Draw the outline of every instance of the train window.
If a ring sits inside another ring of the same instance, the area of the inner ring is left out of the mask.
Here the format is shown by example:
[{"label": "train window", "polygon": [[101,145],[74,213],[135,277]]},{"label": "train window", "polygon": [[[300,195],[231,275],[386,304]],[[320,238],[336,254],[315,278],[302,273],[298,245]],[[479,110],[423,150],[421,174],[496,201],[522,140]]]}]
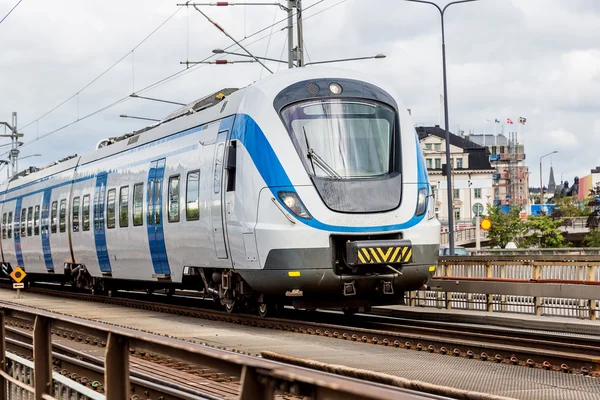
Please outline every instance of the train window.
[{"label": "train window", "polygon": [[221,181],[223,170],[223,162],[224,144],[222,143],[217,146],[215,159],[214,176],[214,180],[213,185],[214,193],[216,194],[220,192],[221,185]]},{"label": "train window", "polygon": [[115,212],[116,194],[116,189],[110,189],[107,193],[107,228],[110,229],[115,228],[116,222]]},{"label": "train window", "polygon": [[128,207],[129,187],[125,186],[120,188],[120,192],[119,213],[120,211],[119,220],[119,227],[128,227]]},{"label": "train window", "polygon": [[139,183],[134,185],[133,194],[133,225],[138,226],[143,225],[143,183]]},{"label": "train window", "polygon": [[34,219],[33,223],[34,227],[34,234],[37,236],[39,236],[40,232],[40,206],[38,205],[36,205],[34,211]]},{"label": "train window", "polygon": [[33,234],[33,207],[29,207],[28,209],[27,218],[27,236],[32,236]]},{"label": "train window", "polygon": [[154,180],[149,180],[148,184],[147,203],[147,222],[149,226],[154,224],[153,223],[153,214],[154,204],[156,200],[151,200],[154,199],[153,192],[154,194]]},{"label": "train window", "polygon": [[187,176],[187,182],[186,205],[186,220],[199,220],[199,183],[200,173],[198,170],[193,172],[189,172]]},{"label": "train window", "polygon": [[2,225],[2,238],[5,239],[7,238],[7,213],[5,213],[3,214]]},{"label": "train window", "polygon": [[168,200],[169,204],[168,209],[168,222],[180,222],[180,175],[169,177],[169,183]]},{"label": "train window", "polygon": [[21,237],[26,237],[26,218],[27,210],[26,208],[22,208],[21,212],[20,225],[20,231]]},{"label": "train window", "polygon": [[51,206],[51,233],[56,233],[57,231],[57,220],[58,202],[54,201]]},{"label": "train window", "polygon": [[60,202],[60,217],[59,224],[60,232],[62,233],[66,231],[66,199],[62,199]]},{"label": "train window", "polygon": [[82,227],[83,231],[89,231],[90,227],[90,195],[84,195],[82,201]]},{"label": "train window", "polygon": [[80,209],[80,197],[76,197],[73,199],[72,208],[72,226],[73,232],[79,232]]},{"label": "train window", "polygon": [[13,214],[14,213],[10,212],[8,214],[8,229],[7,236],[8,238],[12,238],[13,226]]}]

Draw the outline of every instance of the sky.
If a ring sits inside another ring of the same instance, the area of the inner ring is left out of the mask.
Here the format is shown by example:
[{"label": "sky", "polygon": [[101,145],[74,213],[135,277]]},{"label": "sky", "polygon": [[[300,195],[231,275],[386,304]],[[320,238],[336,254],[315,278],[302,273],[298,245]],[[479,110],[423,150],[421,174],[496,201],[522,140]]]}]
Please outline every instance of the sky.
[{"label": "sky", "polygon": [[[42,166],[69,155],[89,152],[103,138],[120,135],[147,126],[145,121],[120,118],[121,114],[160,119],[175,110],[178,106],[128,97],[131,93],[185,103],[226,87],[244,87],[270,74],[258,64],[202,65],[187,69],[179,62],[203,60],[212,55],[212,49],[229,47],[234,43],[193,9],[177,6],[177,1],[153,0],[106,0],[99,2],[68,0],[39,1],[24,0],[0,26],[0,121],[10,121],[12,112],[17,110],[19,131],[25,134],[20,156],[41,155],[21,160],[20,168],[30,165]],[[559,153],[544,159],[544,182],[552,162],[557,181],[581,177],[600,164],[600,81],[600,0],[481,0],[449,7],[445,15],[449,113],[449,130],[479,133],[519,131],[519,139],[524,141],[532,184],[539,181],[539,157],[555,150]],[[442,84],[441,32],[439,12],[432,6],[399,0],[303,0],[305,59],[316,61],[384,54],[388,57],[333,65],[368,73],[391,84],[412,113],[415,125],[444,125],[440,99]],[[256,32],[286,18],[286,12],[274,6],[238,6],[230,7],[201,7],[205,13],[256,55],[279,59],[286,58],[286,32],[282,23],[251,37]],[[18,0],[0,0],[0,19],[16,4]],[[274,71],[288,67],[283,63],[267,63]],[[517,125],[520,116],[528,119],[524,126]],[[5,147],[0,147],[0,159],[6,158]],[[507,118],[513,119],[515,125],[506,125]],[[433,0],[442,7],[446,0]],[[228,60],[243,58],[227,55]]]}]

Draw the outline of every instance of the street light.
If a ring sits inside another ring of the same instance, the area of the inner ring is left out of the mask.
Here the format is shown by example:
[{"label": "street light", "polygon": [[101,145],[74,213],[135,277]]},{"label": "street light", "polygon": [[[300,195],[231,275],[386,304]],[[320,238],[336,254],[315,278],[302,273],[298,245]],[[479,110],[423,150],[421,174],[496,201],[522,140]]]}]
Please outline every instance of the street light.
[{"label": "street light", "polygon": [[447,83],[446,62],[445,40],[444,21],[445,10],[452,5],[457,4],[477,1],[479,0],[462,0],[450,2],[442,8],[433,2],[424,0],[403,0],[410,2],[428,4],[433,6],[439,11],[441,19],[442,43],[443,78],[444,94],[445,133],[446,149],[446,158],[447,178],[448,194],[447,198],[448,208],[449,236],[449,249],[450,255],[454,255],[454,236],[452,195],[451,174],[450,138],[448,127],[449,123],[448,110]]},{"label": "street light", "polygon": [[304,66],[312,65],[317,64],[333,63],[340,62],[353,61],[371,59],[381,59],[386,58],[386,55],[380,53],[378,54],[373,56],[359,57],[342,59],[332,60],[320,61],[305,63]]},{"label": "street light", "polygon": [[225,54],[238,56],[243,57],[257,58],[257,59],[276,62],[287,64],[288,62],[281,60],[271,58],[263,57],[252,57],[246,54],[237,53],[233,52],[226,51],[222,49],[214,49],[211,51],[215,54]]},{"label": "street light", "polygon": [[553,151],[553,152],[546,154],[540,157],[540,211],[543,207],[544,202],[543,199],[543,191],[542,164],[542,159],[553,154],[555,154],[559,152],[557,151]]},{"label": "street light", "polygon": [[124,115],[123,114],[119,116],[122,118],[126,118],[135,119],[143,120],[154,121],[159,122],[161,120],[157,119],[156,119],[141,117],[134,116]]}]

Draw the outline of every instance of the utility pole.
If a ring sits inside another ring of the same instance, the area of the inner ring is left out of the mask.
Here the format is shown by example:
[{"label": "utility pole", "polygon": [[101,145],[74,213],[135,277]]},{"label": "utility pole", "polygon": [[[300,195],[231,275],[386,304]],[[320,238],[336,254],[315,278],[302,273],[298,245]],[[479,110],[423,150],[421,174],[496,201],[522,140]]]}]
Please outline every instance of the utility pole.
[{"label": "utility pole", "polygon": [[288,68],[294,68],[294,54],[293,47],[294,43],[293,20],[293,10],[294,0],[288,0],[287,4],[288,24],[287,28],[288,30]]},{"label": "utility pole", "polygon": [[19,151],[18,149],[19,145],[18,138],[23,137],[23,134],[17,132],[17,113],[13,111],[12,116],[12,125],[6,122],[0,122],[0,125],[5,125],[13,132],[9,135],[0,135],[0,137],[6,137],[11,138],[11,148],[9,156],[12,164],[12,176],[16,175],[18,171],[18,159]]},{"label": "utility pole", "polygon": [[301,0],[295,0],[296,5],[297,27],[297,66],[301,68],[304,64],[303,59],[303,41],[302,18],[302,11]]}]

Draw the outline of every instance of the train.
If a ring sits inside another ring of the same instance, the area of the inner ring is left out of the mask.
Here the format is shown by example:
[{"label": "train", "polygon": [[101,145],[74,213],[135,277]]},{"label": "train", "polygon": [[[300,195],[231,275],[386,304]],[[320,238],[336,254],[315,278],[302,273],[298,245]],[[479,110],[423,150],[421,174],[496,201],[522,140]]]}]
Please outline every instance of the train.
[{"label": "train", "polygon": [[265,317],[288,304],[300,309],[339,308],[350,314],[371,306],[403,303],[404,292],[425,287],[436,268],[441,234],[426,168],[410,113],[388,85],[376,82],[372,77],[344,69],[304,67],[279,72],[243,88],[225,88],[186,105],[154,124],[134,132],[102,140],[90,154],[69,156],[42,168],[29,167],[6,182],[0,190],[1,241],[1,274],[6,276],[18,266],[26,272],[28,282],[57,282],[96,294],[113,295],[119,290],[163,290],[170,296],[176,289],[197,290],[231,312],[250,309]]}]

